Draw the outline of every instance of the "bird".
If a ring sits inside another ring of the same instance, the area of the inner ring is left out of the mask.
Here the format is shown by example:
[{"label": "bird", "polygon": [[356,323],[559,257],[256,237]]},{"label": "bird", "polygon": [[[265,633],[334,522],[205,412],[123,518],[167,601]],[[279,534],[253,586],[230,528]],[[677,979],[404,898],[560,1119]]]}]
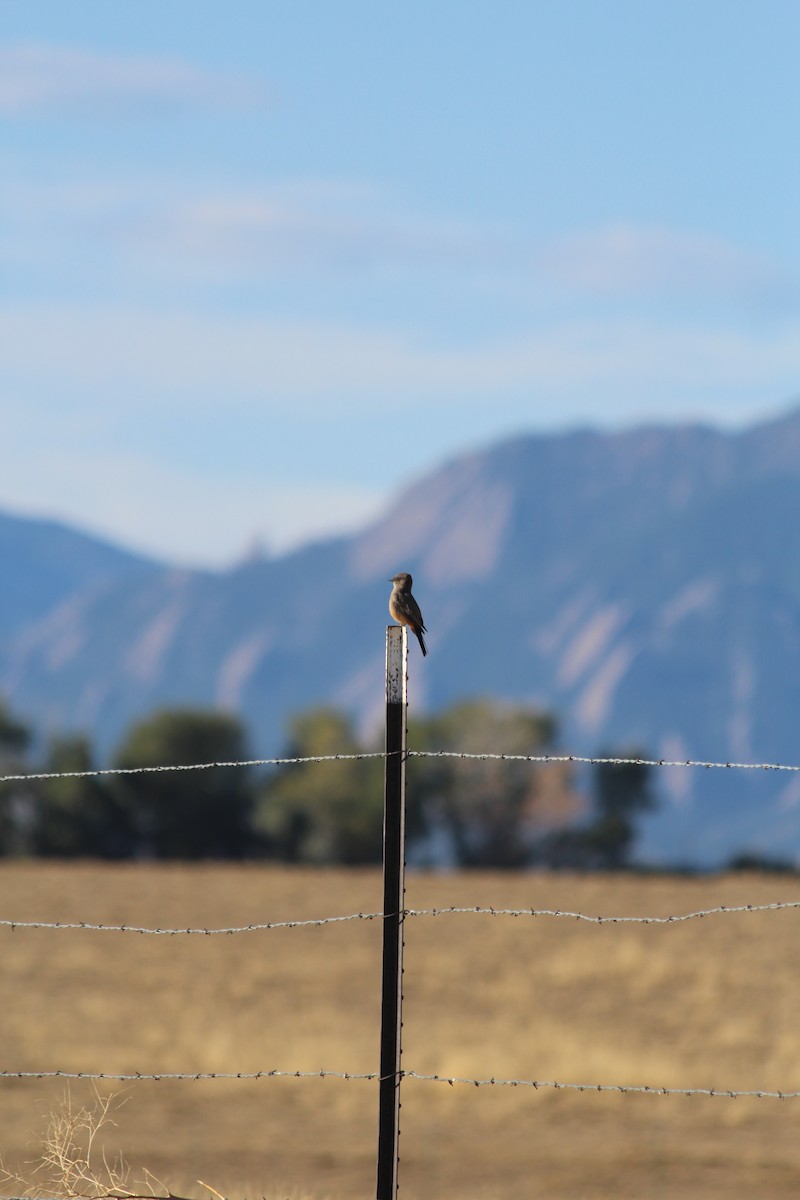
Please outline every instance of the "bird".
[{"label": "bird", "polygon": [[399,573],[389,580],[394,586],[389,599],[389,612],[393,619],[400,624],[408,626],[418,639],[423,656],[427,654],[423,633],[427,632],[419,607],[411,592],[412,584],[412,576],[407,573]]}]

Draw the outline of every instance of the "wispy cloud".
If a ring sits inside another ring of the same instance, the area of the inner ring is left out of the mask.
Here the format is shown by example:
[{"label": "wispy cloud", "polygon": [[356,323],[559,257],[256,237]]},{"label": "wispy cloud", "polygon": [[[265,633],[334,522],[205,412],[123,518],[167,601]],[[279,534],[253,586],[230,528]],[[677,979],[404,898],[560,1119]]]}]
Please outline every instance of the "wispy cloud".
[{"label": "wispy cloud", "polygon": [[460,301],[471,295],[483,303],[488,293],[499,303],[534,305],[540,314],[549,310],[640,312],[642,305],[717,306],[776,315],[800,310],[800,264],[775,261],[758,251],[703,232],[620,223],[544,241],[532,231],[418,211],[387,189],[357,180],[319,179],[273,180],[260,185],[214,184],[165,175],[126,175],[94,169],[92,175],[41,180],[23,177],[8,162],[2,198],[3,255],[8,265],[38,269],[65,267],[77,282],[93,264],[105,261],[105,286],[156,283],[174,290],[182,285],[217,287],[242,282],[264,288],[289,281],[293,289],[308,281],[384,286],[386,279],[406,281],[422,290],[457,288]]},{"label": "wispy cloud", "polygon": [[1,198],[4,256],[8,264],[46,269],[48,263],[68,268],[77,281],[93,262],[106,262],[105,286],[152,282],[173,289],[187,284],[210,287],[243,282],[265,288],[288,281],[293,288],[315,280],[384,286],[386,279],[408,281],[421,290],[457,288],[460,300],[471,294],[483,303],[488,293],[501,303],[535,305],[538,311],[641,311],[642,305],[716,306],[775,314],[800,310],[800,268],[791,262],[779,263],[750,248],[700,232],[620,223],[543,242],[531,231],[417,212],[388,190],[356,180],[318,179],[274,180],[259,186],[209,185],[184,178],[111,175],[41,181],[21,178],[6,166],[7,183]]},{"label": "wispy cloud", "polygon": [[181,59],[101,53],[77,47],[35,43],[0,46],[0,112],[17,116],[36,113],[90,108],[100,115],[103,111],[100,105],[151,104],[190,104],[199,102],[219,105],[248,106],[264,99],[264,87],[256,81],[204,70]]},{"label": "wispy cloud", "polygon": [[249,263],[253,269],[313,267],[316,273],[342,270],[359,273],[390,268],[438,268],[448,264],[460,267],[494,254],[490,235],[456,221],[437,220],[395,211],[371,189],[354,185],[333,186],[314,182],[274,186],[257,193],[196,196],[156,213],[136,231],[142,241],[161,248],[165,246],[196,261],[198,253],[210,259],[224,260],[234,267]]},{"label": "wispy cloud", "polygon": [[800,282],[787,267],[757,253],[703,233],[621,223],[543,243],[529,231],[411,213],[376,189],[314,181],[279,185],[248,193],[224,192],[179,198],[173,205],[153,206],[140,224],[127,227],[135,249],[208,269],[242,272],[295,270],[360,275],[399,271],[492,280],[493,287],[519,292],[527,286],[560,298],[619,303],[632,299],[722,300],[735,302],[796,301],[800,298]]},{"label": "wispy cloud", "polygon": [[767,258],[708,234],[627,223],[619,223],[560,239],[537,254],[538,264],[556,284],[575,292],[591,293],[609,297],[631,295],[748,295],[773,293],[791,286],[785,269]]},{"label": "wispy cloud", "polygon": [[9,378],[61,395],[136,397],[141,410],[159,411],[166,395],[176,407],[224,400],[233,410],[269,404],[291,412],[299,405],[311,413],[328,411],[335,396],[338,412],[369,411],[378,397],[402,397],[405,408],[426,408],[434,396],[439,404],[459,404],[466,398],[482,397],[493,405],[518,394],[572,395],[618,389],[617,410],[625,396],[672,389],[677,395],[724,387],[734,396],[740,389],[757,388],[765,395],[790,395],[800,374],[800,322],[796,319],[759,331],[720,326],[697,328],[690,322],[607,319],[555,321],[521,336],[459,342],[413,329],[363,322],[282,320],[266,317],[142,312],[135,309],[83,308],[71,305],[0,310],[0,331]]}]

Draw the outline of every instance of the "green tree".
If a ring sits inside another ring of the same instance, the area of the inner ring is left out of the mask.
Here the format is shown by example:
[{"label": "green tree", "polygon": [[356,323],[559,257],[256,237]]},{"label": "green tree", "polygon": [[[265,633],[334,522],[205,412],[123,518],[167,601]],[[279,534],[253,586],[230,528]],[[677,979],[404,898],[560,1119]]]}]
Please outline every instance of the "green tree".
[{"label": "green tree", "polygon": [[[140,857],[169,858],[235,858],[243,856],[251,846],[250,829],[252,790],[246,768],[219,768],[199,770],[154,772],[117,776],[114,783],[114,793],[133,833],[133,852]],[[231,716],[197,710],[163,710],[132,727],[115,756],[114,766],[122,769],[211,762],[235,762],[246,758],[244,730],[239,720]]]},{"label": "green tree", "polygon": [[[380,862],[382,849],[383,765],[381,758],[284,765],[265,780],[256,805],[254,826],[266,839],[269,852],[286,861],[322,864],[333,863],[355,865]],[[297,715],[291,722],[285,757],[312,757],[363,752],[349,718],[341,712],[328,708],[317,708]]]},{"label": "green tree", "polygon": [[[97,777],[83,778],[69,777],[39,781],[37,815],[34,836],[34,849],[37,854],[51,856],[124,857],[131,853],[134,833],[129,811],[122,806],[111,784]],[[58,738],[51,743],[43,767],[46,772],[70,773],[92,771],[94,766],[90,743],[84,736]]]},{"label": "green tree", "polygon": [[[651,769],[642,762],[598,763],[593,767],[591,805],[588,819],[581,827],[557,830],[543,847],[542,860],[553,866],[580,869],[620,870],[630,866],[635,837],[637,816],[656,808],[656,802],[652,788]],[[637,748],[618,751],[603,751],[598,758],[645,759],[645,754]]]},{"label": "green tree", "polygon": [[[29,853],[31,846],[31,833],[36,815],[36,794],[33,785],[16,780],[0,785],[0,855],[15,855]],[[4,702],[0,698],[0,775],[18,775],[28,773],[26,754],[31,740],[30,730],[13,716]]]},{"label": "green tree", "polygon": [[[514,761],[411,757],[409,768],[409,828],[412,836],[437,833],[449,841],[457,866],[515,868],[529,864],[546,829],[569,819],[575,807],[568,769],[558,763],[546,766]],[[414,749],[518,755],[545,754],[555,742],[557,727],[553,714],[476,698],[459,704],[438,715],[409,723],[409,747]]]},{"label": "green tree", "polygon": [[[592,863],[606,869],[620,869],[629,865],[635,836],[635,821],[638,816],[655,808],[656,802],[652,788],[651,768],[641,762],[624,763],[602,763],[594,765],[593,778],[593,819],[584,832],[585,842]],[[635,747],[618,751],[603,751],[596,757],[607,758],[643,759],[645,755],[641,749]]]}]

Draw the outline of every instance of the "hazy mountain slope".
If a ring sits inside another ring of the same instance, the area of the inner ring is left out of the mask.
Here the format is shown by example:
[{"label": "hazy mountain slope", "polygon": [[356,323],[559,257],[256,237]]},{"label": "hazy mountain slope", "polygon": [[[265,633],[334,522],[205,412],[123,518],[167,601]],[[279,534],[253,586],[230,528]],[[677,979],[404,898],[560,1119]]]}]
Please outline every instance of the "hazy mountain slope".
[{"label": "hazy mountain slope", "polygon": [[[219,575],[151,568],[141,580],[105,578],[77,588],[16,638],[0,663],[0,684],[18,709],[41,725],[87,727],[107,750],[133,716],[166,703],[218,704],[241,711],[253,732],[254,752],[268,754],[279,749],[286,717],[314,701],[346,705],[367,727],[381,715],[388,575],[410,569],[430,633],[430,655],[423,663],[411,648],[411,703],[433,708],[464,695],[489,694],[542,703],[562,714],[564,744],[578,754],[635,742],[657,757],[799,762],[797,719],[800,712],[800,411],[734,436],[701,427],[521,437],[454,461],[409,487],[381,519],[359,534]],[[659,772],[665,806],[651,823],[645,845],[651,853],[709,859],[753,843],[763,849],[800,849],[800,788],[797,774]]]},{"label": "hazy mountain slope", "polygon": [[0,593],[0,644],[7,643],[23,628],[42,617],[72,594],[138,574],[144,576],[149,572],[160,569],[157,564],[58,522],[0,513],[0,561],[3,565]]}]

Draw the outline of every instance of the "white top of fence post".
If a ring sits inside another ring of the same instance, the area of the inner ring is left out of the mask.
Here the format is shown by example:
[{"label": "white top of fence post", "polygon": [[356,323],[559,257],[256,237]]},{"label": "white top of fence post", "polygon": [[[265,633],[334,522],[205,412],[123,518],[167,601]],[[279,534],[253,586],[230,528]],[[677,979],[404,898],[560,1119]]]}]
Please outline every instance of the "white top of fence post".
[{"label": "white top of fence post", "polygon": [[405,627],[398,625],[387,626],[386,653],[386,704],[407,704],[407,636]]}]

